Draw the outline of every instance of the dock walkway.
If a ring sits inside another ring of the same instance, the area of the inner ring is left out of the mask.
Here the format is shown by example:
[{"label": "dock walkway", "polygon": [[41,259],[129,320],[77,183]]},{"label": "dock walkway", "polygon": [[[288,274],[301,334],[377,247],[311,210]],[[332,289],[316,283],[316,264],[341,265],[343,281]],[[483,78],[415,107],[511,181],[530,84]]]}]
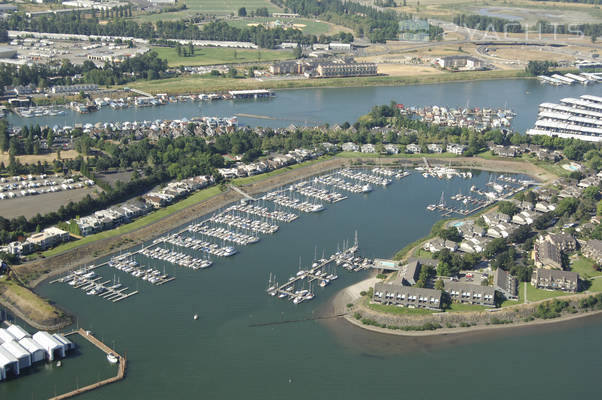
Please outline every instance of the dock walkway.
[{"label": "dock walkway", "polygon": [[66,336],[78,334],[101,350],[106,354],[113,354],[118,357],[119,363],[117,374],[112,377],[72,391],[56,396],[50,398],[49,400],[60,400],[70,398],[112,383],[122,380],[125,376],[126,367],[127,361],[126,357],[119,354],[99,340],[90,333],[80,328],[79,330],[71,332],[65,335]]}]

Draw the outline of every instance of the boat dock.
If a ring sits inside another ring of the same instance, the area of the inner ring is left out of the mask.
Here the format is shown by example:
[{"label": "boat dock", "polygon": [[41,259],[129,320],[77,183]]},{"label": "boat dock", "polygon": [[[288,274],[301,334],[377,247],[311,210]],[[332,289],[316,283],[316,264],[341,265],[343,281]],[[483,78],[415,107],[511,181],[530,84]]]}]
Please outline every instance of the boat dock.
[{"label": "boat dock", "polygon": [[112,377],[92,384],[84,387],[74,389],[74,390],[63,394],[52,397],[48,400],[61,400],[73,397],[123,379],[125,375],[127,365],[127,361],[126,357],[121,355],[109,347],[92,335],[92,333],[81,328],[78,330],[65,334],[66,337],[72,335],[78,334],[83,338],[87,340],[106,354],[114,354],[118,359],[118,367],[117,374]]}]

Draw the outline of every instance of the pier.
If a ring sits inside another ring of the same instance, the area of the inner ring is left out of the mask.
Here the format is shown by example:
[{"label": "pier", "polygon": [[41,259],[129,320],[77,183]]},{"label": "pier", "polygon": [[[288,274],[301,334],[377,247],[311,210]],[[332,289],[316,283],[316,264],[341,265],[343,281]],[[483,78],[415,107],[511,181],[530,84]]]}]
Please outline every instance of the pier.
[{"label": "pier", "polygon": [[[323,270],[332,263],[343,266],[346,270],[355,271],[377,267],[366,259],[355,257],[359,247],[356,231],[354,245],[337,252],[327,258],[322,258],[314,262],[308,270],[300,270],[283,284],[279,284],[272,280],[271,274],[267,292],[270,296],[290,299],[294,304],[298,304],[302,302],[312,300],[315,296],[311,289],[311,284],[317,280],[320,287],[325,287],[332,281],[338,279],[338,276],[333,272],[329,274]],[[296,289],[297,284],[307,281],[309,285],[309,289]]]},{"label": "pier", "polygon": [[98,388],[124,379],[126,370],[127,362],[126,357],[121,355],[106,345],[91,334],[91,333],[80,328],[80,329],[64,335],[67,336],[78,334],[91,343],[106,354],[114,354],[118,359],[118,370],[115,376],[92,384],[63,394],[52,397],[48,400],[61,400],[73,397]]}]

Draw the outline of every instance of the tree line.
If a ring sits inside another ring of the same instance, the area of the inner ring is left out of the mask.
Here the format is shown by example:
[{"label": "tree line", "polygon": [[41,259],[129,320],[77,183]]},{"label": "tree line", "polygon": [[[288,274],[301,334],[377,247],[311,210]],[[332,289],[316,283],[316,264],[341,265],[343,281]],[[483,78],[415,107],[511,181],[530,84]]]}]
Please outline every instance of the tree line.
[{"label": "tree line", "polygon": [[[412,19],[411,15],[403,13],[397,13],[393,10],[381,11],[373,7],[360,4],[356,2],[336,0],[270,0],[275,4],[305,17],[314,18],[318,17],[323,20],[350,28],[360,37],[366,36],[373,42],[383,43],[387,40],[398,40],[400,32],[399,21]],[[429,33],[432,39],[442,36],[442,28],[430,26]]]},{"label": "tree line", "polygon": [[[101,85],[123,84],[138,79],[145,79],[152,80],[164,77],[167,69],[167,61],[158,57],[156,52],[150,52],[125,59],[121,62],[106,62],[102,67],[98,67],[95,63],[89,60],[84,61],[82,65],[75,65],[65,59],[58,65],[35,64],[18,66],[11,64],[0,64],[0,93],[4,93],[5,86],[25,86],[30,85],[40,88],[44,88],[54,85],[67,85],[79,83],[91,83]],[[82,78],[74,79],[74,75],[82,75]]]},{"label": "tree line", "polygon": [[200,40],[238,41],[251,42],[263,48],[273,48],[284,42],[293,42],[307,45],[317,43],[319,39],[314,35],[305,35],[298,29],[284,29],[280,27],[268,29],[260,25],[240,28],[232,26],[223,21],[212,21],[200,27],[189,21],[157,21],[154,25],[150,23],[139,23],[133,20],[120,19],[110,20],[106,23],[101,24],[99,18],[92,16],[87,16],[82,12],[75,12],[70,14],[46,15],[28,18],[21,14],[13,14],[0,22],[0,29],[53,33],[109,36],[122,36],[140,38],[151,40],[168,40],[173,39]]}]

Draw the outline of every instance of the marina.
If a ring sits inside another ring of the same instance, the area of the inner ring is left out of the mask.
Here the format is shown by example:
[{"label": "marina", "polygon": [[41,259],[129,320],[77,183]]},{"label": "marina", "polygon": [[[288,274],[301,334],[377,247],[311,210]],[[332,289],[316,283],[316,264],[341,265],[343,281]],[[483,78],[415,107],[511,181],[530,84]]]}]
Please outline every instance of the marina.
[{"label": "marina", "polygon": [[[315,294],[312,290],[312,284],[324,288],[339,277],[336,273],[336,266],[341,265],[346,269],[350,271],[358,271],[369,268],[369,261],[360,257],[356,257],[359,247],[356,230],[355,242],[354,245],[341,251],[340,250],[327,258],[322,258],[314,261],[309,269],[301,269],[301,264],[295,276],[291,276],[284,284],[279,284],[271,274],[268,284],[267,294],[273,297],[290,300],[294,305],[314,299]],[[336,264],[330,273],[327,269],[333,264]],[[305,289],[305,283],[309,285]]]},{"label": "marina", "polygon": [[126,293],[129,288],[122,285],[114,280],[109,280],[103,281],[102,276],[97,275],[94,270],[102,266],[101,264],[96,266],[82,267],[63,277],[53,281],[50,283],[64,283],[76,289],[81,289],[87,295],[94,295],[114,303],[124,300],[139,293],[137,290]]},{"label": "marina", "polygon": [[[492,353],[509,366],[514,365],[505,358],[509,353],[517,357],[525,351],[565,343],[560,339],[570,332],[577,332],[588,342],[576,357],[581,358],[599,336],[598,328],[591,330],[586,325],[575,328],[543,329],[536,333],[498,335],[492,332],[475,339],[475,335],[463,346],[439,344],[445,337],[437,339],[437,343],[391,336],[386,344],[379,344],[372,333],[351,327],[344,321],[334,319],[249,328],[250,325],[274,321],[303,321],[308,318],[331,315],[330,304],[339,291],[369,276],[366,270],[346,274],[343,264],[330,263],[323,271],[338,277],[322,288],[318,279],[310,282],[314,299],[294,306],[293,301],[267,295],[267,282],[271,272],[282,285],[291,276],[296,276],[301,254],[303,269],[309,269],[314,259],[326,258],[337,252],[337,239],[349,237],[353,245],[353,230],[358,229],[360,247],[356,258],[392,257],[398,249],[428,234],[433,223],[441,218],[439,213],[430,213],[423,207],[443,192],[471,194],[471,185],[487,191],[489,179],[500,175],[474,170],[472,179],[424,179],[420,173],[413,172],[401,181],[389,185],[386,191],[376,189],[368,195],[352,196],[323,212],[304,215],[290,225],[281,225],[279,232],[243,251],[238,256],[221,259],[211,268],[203,272],[180,268],[174,284],[161,286],[161,290],[140,286],[143,295],[119,303],[119,312],[127,314],[128,318],[117,318],[97,296],[86,296],[75,290],[66,290],[64,285],[41,285],[38,292],[45,297],[69,305],[69,309],[78,314],[80,326],[89,327],[107,344],[116,341],[118,351],[127,351],[128,363],[127,378],[117,385],[110,385],[81,397],[88,399],[136,397],[142,393],[149,399],[166,398],[177,389],[186,398],[201,391],[211,398],[226,399],[246,395],[256,399],[267,392],[272,397],[300,399],[304,396],[290,393],[295,385],[310,385],[317,396],[358,398],[365,385],[357,382],[362,378],[379,379],[397,388],[398,374],[382,372],[396,369],[401,363],[410,363],[420,370],[409,373],[420,388],[409,387],[408,391],[417,395],[425,390],[434,396],[445,395],[423,375],[434,365],[424,354],[425,346],[431,346],[433,356],[439,361],[451,364],[460,360],[472,365]],[[79,375],[80,387],[96,380],[96,371],[83,368],[75,372],[67,361],[62,367],[66,373],[54,372],[36,374],[36,387],[26,378],[0,384],[0,396],[8,395],[9,388],[16,398],[30,398],[33,389],[36,398],[52,398],[55,383],[59,394],[75,388],[75,376]],[[210,365],[194,362],[174,372],[159,371],[156,367],[157,357],[169,364],[181,362],[185,357],[211,360]],[[493,384],[489,374],[476,367],[470,373]],[[143,261],[136,257],[139,263],[162,270],[162,262],[155,260]],[[307,279],[297,283],[294,290],[310,290]],[[231,385],[231,374],[240,372],[240,385]],[[152,353],[147,350],[170,337],[169,346],[156,346]],[[171,379],[186,379],[186,384],[181,387]],[[161,383],[148,390],[149,380]],[[271,210],[271,203],[254,203]],[[307,357],[299,357],[299,348],[307,352]],[[471,395],[478,396],[479,391],[467,388]],[[383,389],[384,393],[394,395],[395,390]],[[530,378],[522,381],[526,386],[532,382]],[[103,354],[102,363],[109,366]],[[553,362],[554,355],[544,362]]]},{"label": "marina", "polygon": [[[476,197],[469,195],[464,195],[460,192],[450,197],[453,202],[459,205],[451,205],[446,201],[444,192],[442,192],[439,202],[435,204],[430,204],[425,208],[429,211],[440,211],[444,217],[454,214],[465,216],[472,214],[497,202],[511,198],[516,194],[526,189],[536,183],[529,180],[506,177],[502,175],[495,180],[491,180],[485,184],[494,190],[483,190],[478,188],[473,184],[469,191],[480,197]],[[495,181],[499,179],[507,183],[501,184]]]}]

